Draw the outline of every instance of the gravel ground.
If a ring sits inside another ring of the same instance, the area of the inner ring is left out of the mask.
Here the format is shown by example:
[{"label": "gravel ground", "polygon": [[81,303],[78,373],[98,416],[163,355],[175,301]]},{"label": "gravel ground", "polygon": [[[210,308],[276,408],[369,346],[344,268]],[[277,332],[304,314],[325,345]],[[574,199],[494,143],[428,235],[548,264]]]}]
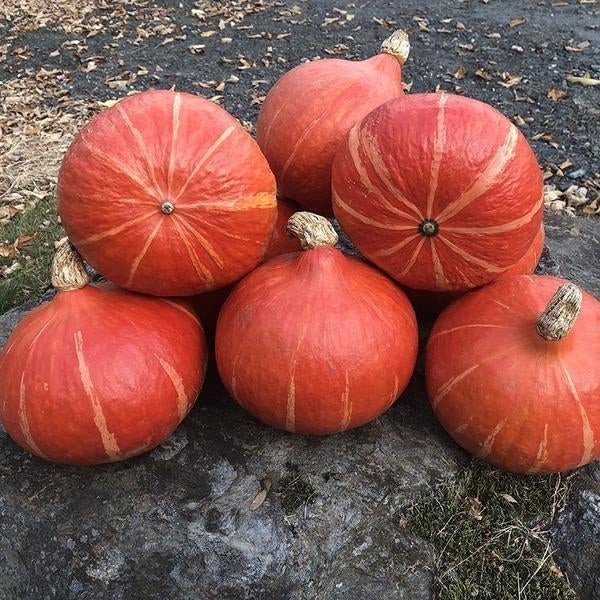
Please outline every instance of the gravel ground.
[{"label": "gravel ground", "polygon": [[[600,210],[598,196],[600,163],[599,86],[568,82],[569,77],[588,77],[588,82],[600,79],[600,5],[596,0],[540,1],[485,0],[477,1],[440,0],[427,6],[417,0],[399,2],[377,0],[357,3],[303,0],[282,2],[254,1],[225,2],[153,0],[91,1],[7,0],[0,11],[0,82],[5,100],[0,115],[6,159],[0,161],[0,200],[12,201],[6,192],[18,177],[23,189],[32,177],[42,190],[51,190],[58,160],[76,127],[113,99],[150,87],[171,88],[199,93],[220,103],[251,129],[265,94],[280,75],[303,60],[334,55],[358,60],[376,52],[380,41],[398,26],[410,32],[412,51],[405,70],[405,80],[412,93],[441,89],[465,94],[490,103],[517,122],[535,149],[550,184],[562,191],[574,184],[587,187],[587,197],[573,201],[579,213],[592,214]],[[34,143],[40,131],[51,136],[40,149]],[[27,147],[36,152],[37,168],[32,170]],[[550,198],[571,201],[559,193]],[[39,164],[40,152],[49,158]]]}]

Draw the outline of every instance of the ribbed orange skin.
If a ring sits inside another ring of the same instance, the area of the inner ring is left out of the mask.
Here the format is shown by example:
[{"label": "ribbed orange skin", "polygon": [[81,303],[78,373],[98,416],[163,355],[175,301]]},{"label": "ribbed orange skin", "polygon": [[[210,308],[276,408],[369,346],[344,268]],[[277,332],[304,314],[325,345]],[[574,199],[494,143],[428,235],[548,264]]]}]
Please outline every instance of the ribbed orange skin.
[{"label": "ribbed orange skin", "polygon": [[29,313],[13,332],[0,356],[0,420],[14,441],[28,451],[42,458],[62,463],[90,465],[121,460],[148,451],[169,437],[193,405],[204,381],[207,356],[207,348],[202,326],[186,303],[133,294],[110,286],[87,286],[79,290],[59,292],[55,298]]},{"label": "ribbed orange skin", "polygon": [[[543,184],[541,171],[525,138],[511,122],[490,106],[475,100],[443,93],[413,95],[390,101],[372,112],[352,129],[336,154],[332,170],[333,205],[336,217],[360,252],[402,284],[412,288],[436,291],[467,290],[490,282],[517,262],[531,245],[541,225]],[[418,228],[429,219],[439,227],[436,235],[427,238]]]},{"label": "ribbed orange skin", "polygon": [[[437,314],[454,300],[462,296],[464,292],[439,292],[424,290],[415,290],[408,288],[404,290],[418,313]],[[500,275],[502,277],[525,274],[533,274],[540,260],[544,247],[545,233],[542,225],[531,246],[520,260],[516,264]]]},{"label": "ribbed orange skin", "polygon": [[468,451],[503,469],[523,473],[544,473],[568,470],[588,463],[600,456],[600,373],[597,362],[600,351],[600,303],[585,292],[581,312],[567,337],[559,341],[547,341],[537,333],[536,322],[554,293],[565,280],[547,276],[515,276],[499,280],[456,301],[442,313],[431,332],[426,351],[426,375],[427,389],[436,416],[455,441]]},{"label": "ribbed orange skin", "polygon": [[332,216],[331,195],[331,167],[337,147],[352,126],[379,105],[403,94],[401,78],[402,68],[399,60],[388,54],[380,54],[363,61],[352,61],[340,59],[323,59],[299,65],[281,77],[269,92],[261,108],[257,123],[257,140],[276,177],[278,189],[283,196],[294,199],[306,210],[328,216]]},{"label": "ribbed orange skin", "polygon": [[238,284],[222,308],[217,326],[216,343],[217,366],[224,385],[241,406],[265,424],[292,432],[318,435],[336,433],[362,425],[376,418],[388,409],[407,385],[415,365],[418,340],[414,311],[404,293],[385,276],[362,261],[347,256],[332,247],[321,247],[305,252],[278,257],[259,267]]},{"label": "ribbed orange skin", "polygon": [[301,250],[300,241],[295,237],[287,235],[287,223],[289,219],[294,213],[302,210],[300,206],[292,200],[285,198],[278,198],[277,205],[277,220],[267,249],[263,259],[265,261],[277,256],[290,252],[296,252]]},{"label": "ribbed orange skin", "polygon": [[[219,288],[240,278],[262,260],[276,220],[275,180],[258,146],[234,118],[212,102],[189,94],[167,91],[148,91],[125,99],[100,114],[87,125],[74,140],[63,161],[58,180],[58,206],[63,224],[72,242],[87,261],[106,277],[124,288],[155,295],[191,295]],[[160,208],[168,200],[175,208],[171,214],[165,214]]]}]

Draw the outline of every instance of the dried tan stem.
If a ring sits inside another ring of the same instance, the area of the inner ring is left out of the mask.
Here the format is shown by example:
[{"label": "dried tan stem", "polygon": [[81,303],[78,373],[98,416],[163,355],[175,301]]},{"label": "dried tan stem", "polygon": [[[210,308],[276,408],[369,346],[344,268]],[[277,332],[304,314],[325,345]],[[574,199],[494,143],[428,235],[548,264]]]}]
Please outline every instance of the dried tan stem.
[{"label": "dried tan stem", "polygon": [[287,233],[299,239],[302,248],[305,250],[313,249],[322,246],[328,246],[332,247],[336,245],[339,239],[335,230],[329,221],[325,217],[305,211],[301,211],[293,214],[289,219],[287,225]]},{"label": "dried tan stem", "polygon": [[410,44],[408,36],[406,32],[402,30],[396,30],[387,38],[382,43],[380,49],[380,53],[385,53],[393,56],[403,65],[406,61],[409,55],[410,49]]},{"label": "dried tan stem", "polygon": [[89,284],[89,278],[83,260],[77,251],[66,238],[63,243],[57,248],[53,261],[51,271],[51,276],[52,286],[59,291],[70,291],[80,289]]},{"label": "dried tan stem", "polygon": [[552,341],[560,340],[566,337],[573,326],[578,315],[581,309],[583,298],[581,290],[572,283],[567,283],[560,286],[550,300],[544,311],[537,320],[537,330],[540,336],[547,340]]}]

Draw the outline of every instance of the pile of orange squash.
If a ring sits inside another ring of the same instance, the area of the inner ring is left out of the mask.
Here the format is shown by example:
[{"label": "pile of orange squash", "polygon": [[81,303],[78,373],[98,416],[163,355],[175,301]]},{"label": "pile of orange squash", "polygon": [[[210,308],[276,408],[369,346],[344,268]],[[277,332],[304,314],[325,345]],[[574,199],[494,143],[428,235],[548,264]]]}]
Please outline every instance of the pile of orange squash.
[{"label": "pile of orange squash", "polygon": [[[80,131],[64,157],[58,181],[58,210],[69,239],[58,248],[51,273],[56,296],[27,315],[14,331],[0,355],[0,420],[16,443],[41,458],[64,463],[91,464],[121,460],[149,450],[164,441],[188,413],[202,389],[211,345],[222,382],[239,405],[264,424],[298,434],[337,434],[379,418],[401,395],[414,371],[418,348],[417,314],[443,310],[432,328],[426,347],[426,386],[434,413],[451,436],[468,451],[500,467],[523,473],[560,471],[586,464],[600,456],[600,303],[573,284],[558,278],[532,275],[544,247],[542,174],[527,140],[509,120],[484,102],[446,93],[404,95],[401,76],[410,46],[405,32],[397,31],[382,43],[380,54],[362,61],[327,59],[301,64],[284,75],[268,93],[258,118],[256,142],[232,115],[208,100],[183,92],[150,90],[126,98],[101,113]],[[364,259],[340,251],[333,216]],[[109,281],[90,285],[84,261]]]}]

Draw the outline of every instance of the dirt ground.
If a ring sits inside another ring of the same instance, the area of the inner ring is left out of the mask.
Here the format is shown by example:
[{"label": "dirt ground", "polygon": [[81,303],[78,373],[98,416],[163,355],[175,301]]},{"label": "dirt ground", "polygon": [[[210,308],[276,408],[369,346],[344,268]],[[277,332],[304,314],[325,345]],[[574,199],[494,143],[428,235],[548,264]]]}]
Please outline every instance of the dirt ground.
[{"label": "dirt ground", "polygon": [[[600,4],[590,0],[539,1],[487,0],[445,0],[429,3],[412,0],[398,2],[379,0],[347,3],[324,0],[261,1],[81,0],[5,0],[0,10],[0,88],[2,96],[0,156],[0,201],[18,205],[29,199],[24,190],[51,191],[58,161],[77,126],[113,99],[151,87],[180,89],[210,97],[252,127],[265,94],[282,73],[305,59],[333,56],[360,59],[377,52],[379,42],[398,26],[410,31],[412,50],[404,75],[411,94],[443,89],[489,102],[517,123],[533,145],[550,184],[563,190],[574,184],[587,187],[587,197],[573,202],[580,212],[591,214],[600,210],[597,200],[600,164],[600,81]],[[552,199],[569,200],[556,194]]]}]

